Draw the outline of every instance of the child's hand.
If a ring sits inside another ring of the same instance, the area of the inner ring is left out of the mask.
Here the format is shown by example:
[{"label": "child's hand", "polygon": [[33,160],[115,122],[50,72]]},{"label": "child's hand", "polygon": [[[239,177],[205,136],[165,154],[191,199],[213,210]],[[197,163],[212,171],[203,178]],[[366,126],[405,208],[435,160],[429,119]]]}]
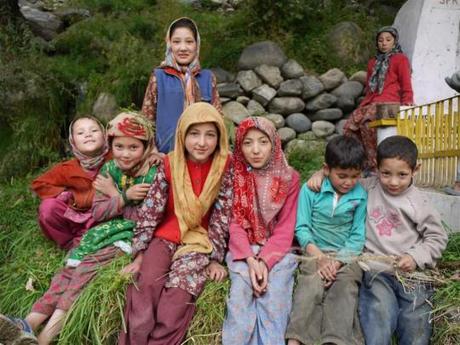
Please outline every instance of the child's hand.
[{"label": "child's hand", "polygon": [[150,166],[157,165],[161,162],[165,155],[166,154],[159,152],[155,151],[151,153],[148,159],[149,163]]},{"label": "child's hand", "polygon": [[415,260],[408,254],[403,254],[399,259],[397,263],[397,267],[403,271],[406,272],[411,272],[415,270],[417,266]]},{"label": "child's hand", "polygon": [[126,193],[126,197],[130,200],[138,201],[142,201],[146,196],[150,188],[150,184],[146,183],[140,183],[142,184],[138,184],[134,185],[127,189]]},{"label": "child's hand", "polygon": [[227,276],[227,271],[224,266],[223,266],[216,261],[212,260],[206,268],[205,271],[208,278],[216,282],[220,282],[224,281]]},{"label": "child's hand", "polygon": [[120,274],[125,275],[133,275],[137,274],[140,270],[141,265],[143,260],[143,255],[141,254],[139,254],[132,263],[129,264],[122,269],[121,268]]},{"label": "child's hand", "polygon": [[324,173],[322,169],[320,169],[311,176],[307,182],[307,184],[308,188],[315,192],[319,192],[321,189],[322,182],[324,178]]},{"label": "child's hand", "polygon": [[115,184],[113,180],[110,175],[107,177],[102,176],[104,175],[99,174],[96,179],[93,183],[93,185],[95,189],[103,194],[111,197],[118,196],[118,191],[115,186]]},{"label": "child's hand", "polygon": [[249,274],[253,289],[253,292],[256,297],[259,297],[265,293],[267,288],[268,282],[268,269],[266,265],[262,260],[258,260],[253,257],[251,257],[246,260],[248,264],[249,268]]},{"label": "child's hand", "polygon": [[323,256],[319,258],[317,263],[318,267],[318,271],[317,272],[320,276],[325,282],[325,287],[328,287],[335,281],[337,272],[340,268],[342,265],[342,263],[336,260],[327,257],[327,256]]}]

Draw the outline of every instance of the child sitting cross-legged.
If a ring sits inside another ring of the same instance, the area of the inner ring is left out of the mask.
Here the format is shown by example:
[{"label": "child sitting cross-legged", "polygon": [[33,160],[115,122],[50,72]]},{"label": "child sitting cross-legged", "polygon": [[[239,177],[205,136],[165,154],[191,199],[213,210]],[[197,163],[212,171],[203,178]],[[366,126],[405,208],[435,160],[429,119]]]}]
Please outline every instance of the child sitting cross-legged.
[{"label": "child sitting cross-legged", "polygon": [[[111,145],[113,160],[106,163],[101,170],[102,175],[106,174],[106,177],[99,175],[95,182],[96,193],[92,208],[92,216],[96,222],[105,222],[87,231],[83,237],[80,246],[73,249],[66,266],[54,275],[48,290],[32,307],[31,312],[23,319],[12,319],[0,314],[0,343],[19,345],[49,345],[59,333],[62,328],[67,312],[91,280],[97,275],[99,268],[108,264],[124,250],[129,252],[129,245],[134,225],[138,217],[139,204],[147,194],[157,167],[150,167],[150,157],[153,146],[153,130],[149,120],[135,113],[121,113],[109,122],[107,130],[108,141]],[[33,335],[43,323],[44,326],[37,338]]]},{"label": "child sitting cross-legged", "polygon": [[366,191],[357,183],[364,164],[365,154],[362,146],[355,138],[340,136],[331,140],[326,147],[324,170],[325,178],[318,193],[313,191],[305,184],[301,189],[299,197],[295,233],[297,239],[307,256],[301,263],[293,299],[293,306],[286,334],[289,345],[309,344],[331,344],[350,345],[355,343],[354,339],[360,334],[355,318],[358,300],[358,291],[363,272],[353,258],[361,253],[365,239]]},{"label": "child sitting cross-legged", "polygon": [[[447,243],[447,235],[443,228],[440,217],[427,198],[412,182],[418,168],[417,161],[417,147],[409,138],[402,136],[394,136],[384,139],[377,148],[378,175],[359,181],[368,192],[365,253],[365,270],[359,294],[359,314],[366,345],[390,345],[395,334],[399,344],[425,345],[429,344],[432,330],[430,319],[431,306],[429,301],[434,293],[431,285],[410,277],[412,272],[434,267]],[[319,184],[308,182],[314,189]]]}]

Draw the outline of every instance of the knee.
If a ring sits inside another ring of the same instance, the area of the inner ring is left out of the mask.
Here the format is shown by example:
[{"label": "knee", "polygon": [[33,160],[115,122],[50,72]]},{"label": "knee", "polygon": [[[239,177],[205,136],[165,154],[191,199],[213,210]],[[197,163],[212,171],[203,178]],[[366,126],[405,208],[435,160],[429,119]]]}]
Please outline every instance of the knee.
[{"label": "knee", "polygon": [[38,211],[40,220],[43,221],[49,220],[50,218],[55,216],[57,213],[58,206],[60,202],[60,201],[54,198],[47,198],[49,199],[44,199],[40,204],[39,209]]}]

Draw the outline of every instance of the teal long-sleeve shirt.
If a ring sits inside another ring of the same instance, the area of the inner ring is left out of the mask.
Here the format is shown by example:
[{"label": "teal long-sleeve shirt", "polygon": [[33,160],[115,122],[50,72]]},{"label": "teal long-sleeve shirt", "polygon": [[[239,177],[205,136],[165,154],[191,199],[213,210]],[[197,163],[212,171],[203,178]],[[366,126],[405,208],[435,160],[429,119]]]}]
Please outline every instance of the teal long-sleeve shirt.
[{"label": "teal long-sleeve shirt", "polygon": [[323,182],[320,192],[316,193],[309,189],[305,183],[302,187],[299,195],[295,235],[302,248],[304,248],[310,243],[314,244],[323,251],[336,251],[339,257],[360,254],[363,248],[365,241],[365,226],[367,197],[367,193],[359,183],[350,191],[339,198],[327,177]]}]

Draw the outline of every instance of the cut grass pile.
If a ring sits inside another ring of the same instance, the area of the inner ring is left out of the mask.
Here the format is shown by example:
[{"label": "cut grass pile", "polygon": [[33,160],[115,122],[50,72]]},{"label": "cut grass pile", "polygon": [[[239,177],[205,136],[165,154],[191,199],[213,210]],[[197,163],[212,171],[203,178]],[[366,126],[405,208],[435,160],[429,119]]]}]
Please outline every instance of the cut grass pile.
[{"label": "cut grass pile", "polygon": [[[41,235],[36,219],[37,198],[33,198],[28,188],[29,180],[13,180],[9,183],[0,185],[0,257],[0,313],[22,316],[26,315],[35,300],[43,294],[56,270],[62,266],[64,254]],[[85,345],[116,345],[117,335],[122,326],[122,313],[124,302],[124,292],[130,281],[117,273],[130,259],[122,255],[100,271],[97,277],[86,289],[70,312],[57,344],[62,345],[78,344]],[[435,297],[435,303],[433,345],[449,345],[460,344],[460,283],[458,279],[460,266],[460,234],[452,234],[440,268],[445,283],[438,287]],[[188,345],[218,345],[221,341],[221,328],[224,316],[226,298],[229,288],[229,281],[219,284],[209,283],[197,302],[197,312],[184,343]]]}]

